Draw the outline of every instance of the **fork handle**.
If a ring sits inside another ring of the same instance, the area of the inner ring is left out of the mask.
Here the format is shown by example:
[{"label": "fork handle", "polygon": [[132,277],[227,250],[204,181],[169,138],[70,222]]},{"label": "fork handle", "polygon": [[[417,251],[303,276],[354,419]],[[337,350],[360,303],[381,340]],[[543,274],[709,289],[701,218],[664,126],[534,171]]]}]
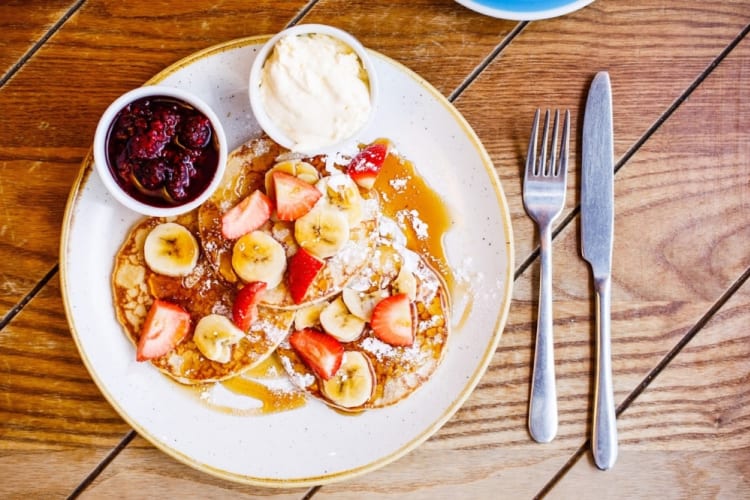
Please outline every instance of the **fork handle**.
[{"label": "fork handle", "polygon": [[611,307],[610,303],[611,287],[611,279],[608,277],[595,280],[597,316],[596,314],[596,373],[594,391],[594,413],[592,429],[592,452],[595,463],[599,469],[608,470],[614,465],[618,452],[618,442],[616,424],[616,416],[614,403],[611,360]]},{"label": "fork handle", "polygon": [[552,271],[551,232],[550,224],[545,224],[540,227],[540,280],[537,327],[528,421],[529,433],[535,441],[543,443],[549,442],[556,436],[558,425],[558,417],[554,365],[553,341],[552,300]]}]

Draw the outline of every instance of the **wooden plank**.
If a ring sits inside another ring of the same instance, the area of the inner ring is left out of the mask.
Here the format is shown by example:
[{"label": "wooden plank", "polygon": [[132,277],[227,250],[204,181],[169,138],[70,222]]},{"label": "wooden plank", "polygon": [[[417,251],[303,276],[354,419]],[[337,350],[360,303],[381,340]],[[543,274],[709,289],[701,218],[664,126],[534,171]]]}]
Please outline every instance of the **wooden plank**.
[{"label": "wooden plank", "polygon": [[[748,212],[747,159],[750,133],[734,124],[747,122],[746,111],[736,112],[735,105],[748,99],[743,73],[748,57],[744,42],[616,175],[616,239],[613,294],[615,397],[618,404],[641,383],[653,367],[673,348],[742,272],[750,266]],[[592,288],[586,263],[579,257],[578,218],[555,239],[554,303],[560,427],[556,440],[543,446],[532,442],[526,431],[526,423],[538,275],[536,262],[517,280],[509,323],[489,370],[466,404],[448,424],[413,454],[372,474],[344,484],[324,486],[317,495],[321,498],[344,498],[354,490],[359,495],[407,494],[425,498],[457,493],[462,487],[479,492],[500,492],[509,497],[529,497],[536,494],[586,440],[590,431],[593,343],[593,315]],[[562,31],[593,32],[597,18],[585,11],[556,22]],[[525,139],[506,132],[499,134],[493,150],[510,156]],[[620,121],[635,127],[651,108],[668,105],[655,95],[653,103],[643,104],[643,113],[620,112]],[[473,92],[489,92],[487,86],[471,87],[460,102],[476,104],[465,113],[479,115],[480,101]],[[638,98],[643,89],[634,81],[635,88],[619,87],[619,100],[625,103]],[[551,58],[567,57],[571,69],[585,64],[591,54],[582,50],[577,61],[569,54],[555,53]],[[649,10],[645,3],[624,10],[620,22]],[[502,58],[522,59],[515,43]],[[498,171],[520,178],[520,164],[513,170],[500,165]],[[674,36],[692,31],[693,23],[685,12],[686,24]],[[721,119],[729,108],[735,111],[731,122]],[[634,141],[638,138],[620,127],[620,132]],[[646,18],[639,18],[645,32],[650,29]],[[737,25],[728,23],[728,39]],[[516,69],[521,73],[530,69],[527,65]],[[497,99],[510,99],[502,92]],[[523,46],[521,54],[533,49]],[[659,25],[658,15],[650,20]],[[458,457],[471,457],[466,463]],[[677,11],[670,18],[681,18]]]},{"label": "wooden plank", "polygon": [[[720,293],[750,266],[748,217],[750,210],[747,158],[750,153],[750,132],[733,125],[750,119],[750,112],[739,104],[750,98],[750,90],[741,83],[750,55],[750,41],[744,39],[695,94],[643,149],[643,167],[628,166],[617,186],[629,200],[624,213],[625,224],[618,225],[625,233],[625,260],[639,263],[638,269],[619,269],[623,300],[651,300],[658,295],[670,299],[673,304],[683,306],[685,296],[698,303]],[[750,484],[739,472],[745,469],[750,450],[746,411],[743,406],[750,369],[746,354],[749,288],[747,282],[618,420],[622,435],[621,459],[610,480],[598,483],[601,493],[620,491],[635,494],[642,488],[652,488],[656,480],[641,462],[670,464],[660,469],[660,481],[675,487],[659,489],[675,499],[690,491],[690,496],[748,491]],[[561,496],[597,472],[588,460],[581,460],[553,492]],[[691,483],[689,491],[675,485],[691,471],[699,471],[704,466],[714,479],[698,484]],[[650,214],[659,214],[671,224],[660,223],[658,231],[628,222],[646,218]],[[646,164],[665,153],[672,159],[659,173]],[[705,126],[711,127],[716,141],[699,141]]]},{"label": "wooden plank", "polygon": [[4,78],[12,67],[16,64],[42,39],[61,17],[67,13],[76,3],[72,0],[45,0],[39,1],[11,0],[0,3],[0,46],[0,78]]},{"label": "wooden plank", "polygon": [[[750,378],[750,337],[747,326],[750,321],[750,283],[746,283],[686,346],[678,356],[653,382],[648,388],[619,418],[621,449],[617,466],[606,474],[606,480],[601,480],[601,473],[587,460],[580,460],[551,491],[549,498],[650,498],[747,498],[750,494],[750,476],[747,471],[750,455],[750,394],[747,389]],[[581,484],[586,484],[585,494],[581,495]]]},{"label": "wooden plank", "polygon": [[[80,498],[134,498],[140,496],[139,492],[147,491],[150,498],[168,498],[174,496],[175,492],[181,492],[182,496],[199,499],[212,498],[268,498],[296,500],[302,498],[310,488],[262,488],[229,482],[193,469],[164,454],[142,438],[137,436],[85,491]],[[133,485],[138,485],[138,491],[133,490]]]},{"label": "wooden plank", "polygon": [[571,131],[571,159],[566,213],[578,203],[580,155],[578,141],[582,128],[583,111],[590,81],[598,70],[608,70],[612,81],[614,106],[615,159],[620,159],[710,64],[720,51],[741,32],[750,18],[750,4],[742,0],[695,2],[691,0],[668,0],[624,2],[613,0],[599,0],[574,14],[541,22],[532,22],[492,63],[457,101],[456,105],[475,129],[490,153],[507,194],[512,214],[516,248],[516,262],[521,263],[537,245],[532,222],[523,209],[521,197],[521,182],[533,114],[536,107],[570,109],[574,126]]},{"label": "wooden plank", "polygon": [[82,363],[75,345],[70,336],[56,279],[52,280],[11,323],[0,331],[0,392],[3,398],[0,407],[0,484],[0,497],[7,498],[32,493],[39,497],[66,497],[128,432],[129,428],[105,400]]},{"label": "wooden plank", "polygon": [[206,7],[200,4],[141,1],[124,3],[100,1],[87,2],[43,48],[0,91],[0,107],[4,115],[0,123],[0,270],[0,317],[17,304],[54,265],[57,259],[61,224],[68,194],[91,143],[99,116],[116,97],[133,87],[138,86],[168,65],[200,49],[235,38],[270,33],[283,29],[305,4],[304,0],[255,3],[233,0],[213,7],[210,17],[205,15]]},{"label": "wooden plank", "polygon": [[329,24],[348,31],[354,35],[366,46],[393,58],[419,74],[446,96],[450,95],[466,78],[516,26],[517,22],[490,18],[470,11],[452,0],[421,0],[399,3],[358,0],[320,0],[301,22]]}]

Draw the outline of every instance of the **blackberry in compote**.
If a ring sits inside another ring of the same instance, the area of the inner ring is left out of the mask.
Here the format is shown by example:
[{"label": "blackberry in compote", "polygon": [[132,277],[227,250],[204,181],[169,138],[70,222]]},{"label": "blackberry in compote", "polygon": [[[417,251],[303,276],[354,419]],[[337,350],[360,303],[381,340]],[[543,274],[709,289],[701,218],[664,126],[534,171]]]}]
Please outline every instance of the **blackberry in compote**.
[{"label": "blackberry in compote", "polygon": [[186,103],[172,97],[157,96],[137,100],[122,109],[113,121],[107,140],[109,167],[119,185],[132,196],[142,202],[158,207],[167,207],[188,202],[199,196],[211,181],[218,166],[218,146],[211,122],[205,115]]},{"label": "blackberry in compote", "polygon": [[144,189],[151,191],[159,190],[163,187],[167,179],[169,168],[166,162],[162,159],[156,159],[135,164],[133,171],[133,175]]},{"label": "blackberry in compote", "polygon": [[186,121],[183,127],[182,126],[181,139],[182,143],[188,148],[196,150],[205,147],[211,139],[211,128],[209,120],[204,116],[191,116]]}]

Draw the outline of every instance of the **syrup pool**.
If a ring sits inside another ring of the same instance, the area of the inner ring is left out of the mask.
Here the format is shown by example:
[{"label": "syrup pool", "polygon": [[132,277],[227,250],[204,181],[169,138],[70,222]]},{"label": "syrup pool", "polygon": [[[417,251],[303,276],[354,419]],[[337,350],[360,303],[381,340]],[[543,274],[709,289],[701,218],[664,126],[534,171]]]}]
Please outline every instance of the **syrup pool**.
[{"label": "syrup pool", "polygon": [[456,280],[448,264],[442,238],[452,225],[450,214],[442,199],[425,181],[417,172],[413,162],[388,153],[373,188],[381,196],[383,213],[397,222],[406,235],[408,248],[424,256],[432,267],[441,275],[452,295],[456,287]]}]

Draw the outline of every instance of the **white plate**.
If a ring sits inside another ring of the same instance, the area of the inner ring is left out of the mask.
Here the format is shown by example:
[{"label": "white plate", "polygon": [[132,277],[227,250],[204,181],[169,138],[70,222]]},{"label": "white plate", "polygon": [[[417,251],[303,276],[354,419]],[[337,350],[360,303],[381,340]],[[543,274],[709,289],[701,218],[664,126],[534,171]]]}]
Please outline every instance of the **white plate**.
[{"label": "white plate", "polygon": [[[484,372],[498,344],[510,304],[513,267],[512,231],[506,201],[489,156],[468,124],[450,103],[423,79],[400,64],[372,52],[381,83],[381,102],[373,121],[360,138],[364,142],[388,136],[447,203],[456,223],[445,238],[448,261],[460,279],[472,282],[472,311],[452,333],[444,360],[432,379],[406,400],[392,407],[347,417],[312,399],[300,409],[267,415],[241,417],[213,410],[148,364],[135,362],[134,349],[115,319],[110,285],[113,257],[138,215],[125,209],[108,194],[87,157],[68,201],[61,245],[61,281],[68,320],[83,361],[107,400],[138,433],[168,454],[196,468],[232,481],[268,486],[304,486],[340,480],[378,468],[416,447],[447,421],[469,395]],[[231,149],[259,132],[249,107],[247,81],[251,62],[267,36],[234,41],[199,52],[167,68],[148,82],[185,88],[204,98],[222,120]],[[466,297],[453,297],[460,303]]]},{"label": "white plate", "polygon": [[476,12],[493,17],[512,20],[537,20],[551,18],[567,14],[582,8],[593,2],[595,0],[455,0],[460,4]]}]

